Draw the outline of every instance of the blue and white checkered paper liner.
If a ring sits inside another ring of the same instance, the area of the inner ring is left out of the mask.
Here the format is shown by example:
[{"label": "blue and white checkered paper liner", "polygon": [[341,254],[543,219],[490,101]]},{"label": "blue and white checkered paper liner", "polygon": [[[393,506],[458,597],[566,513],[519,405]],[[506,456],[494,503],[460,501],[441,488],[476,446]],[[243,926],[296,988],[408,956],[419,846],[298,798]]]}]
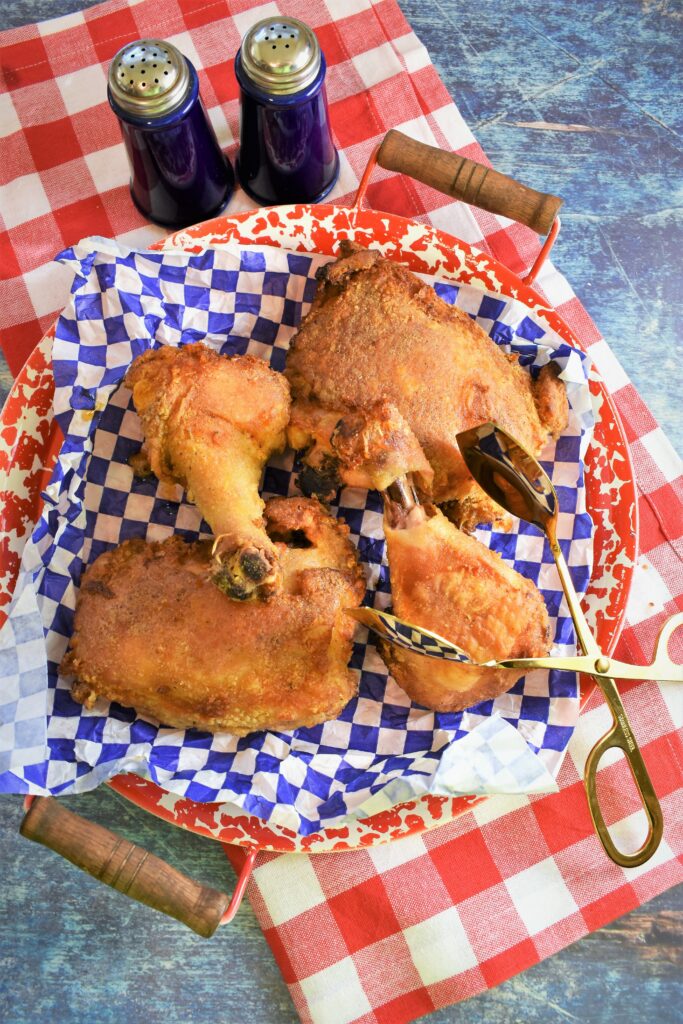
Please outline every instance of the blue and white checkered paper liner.
[{"label": "blue and white checkered paper liner", "polygon": [[355,814],[355,818],[363,818],[388,810],[397,805],[427,793],[446,796],[510,794],[557,791],[557,784],[540,757],[533,755],[519,731],[502,718],[495,714],[481,721],[472,731],[443,748],[438,766],[433,774],[396,778],[364,802]]},{"label": "blue and white checkered paper liner", "polygon": [[[137,771],[174,792],[199,801],[229,801],[271,821],[308,834],[360,811],[367,800],[397,778],[422,790],[440,784],[436,776],[446,750],[483,725],[481,750],[497,740],[488,736],[492,716],[505,723],[493,733],[515,729],[526,742],[527,762],[507,771],[507,790],[527,791],[538,786],[539,762],[554,776],[578,715],[577,683],[573,673],[531,672],[507,693],[459,714],[435,714],[414,705],[390,677],[365,630],[355,645],[350,666],[359,673],[360,691],[335,721],[289,733],[256,733],[244,738],[168,728],[136,716],[133,710],[100,701],[89,711],[73,701],[57,670],[71,634],[77,587],[82,570],[103,551],[131,536],[159,540],[178,532],[190,540],[210,532],[181,491],[134,477],[127,461],[143,440],[140,424],[122,380],[133,359],[148,347],[202,341],[225,354],[251,352],[282,371],[288,342],[315,294],[315,270],[329,258],[268,248],[208,249],[197,254],[133,252],[106,240],[90,240],[58,257],[75,271],[71,302],[58,322],[54,345],[55,413],[65,438],[46,495],[43,513],[26,548],[9,619],[0,636],[0,790],[42,794],[86,791],[120,771]],[[500,346],[520,354],[523,365],[535,373],[552,358],[561,368],[571,406],[569,426],[544,465],[557,489],[560,502],[559,537],[579,592],[586,590],[591,568],[591,521],[586,513],[582,463],[593,426],[586,358],[558,338],[522,304],[474,288],[435,282],[438,294],[470,313]],[[575,654],[574,636],[549,548],[535,528],[520,523],[509,534],[483,529],[477,535],[541,588],[551,617],[556,654]],[[349,525],[368,576],[368,602],[380,608],[390,607],[390,585],[384,550],[381,501],[376,493],[344,488],[332,507]],[[294,455],[287,453],[270,461],[264,476],[263,495],[296,493]],[[499,767],[493,758],[477,784],[479,792],[494,784]]]}]

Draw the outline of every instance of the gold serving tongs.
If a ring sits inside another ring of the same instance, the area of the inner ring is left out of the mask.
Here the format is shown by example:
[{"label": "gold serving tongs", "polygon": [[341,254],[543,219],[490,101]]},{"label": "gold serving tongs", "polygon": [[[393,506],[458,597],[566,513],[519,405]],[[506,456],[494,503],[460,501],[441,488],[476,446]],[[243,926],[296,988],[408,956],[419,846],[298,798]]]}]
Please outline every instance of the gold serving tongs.
[{"label": "gold serving tongs", "polygon": [[[489,423],[457,435],[458,443],[469,470],[476,481],[500,506],[516,516],[539,527],[547,535],[583,654],[579,657],[556,657],[517,659],[484,663],[486,667],[561,669],[586,673],[596,678],[613,715],[613,727],[596,744],[587,758],[584,776],[590,811],[598,836],[611,859],[622,866],[631,867],[644,863],[654,854],[661,840],[663,825],[661,809],[627,719],[614,679],[653,679],[683,682],[683,666],[675,664],[668,655],[668,643],[675,630],[683,624],[683,614],[675,615],[664,624],[657,639],[654,662],[649,666],[635,666],[608,658],[601,651],[587,623],[557,538],[558,499],[551,481],[533,456],[518,442],[496,425]],[[606,751],[613,748],[622,749],[628,761],[649,821],[649,830],[644,844],[634,854],[625,854],[617,849],[610,835],[598,802],[596,780],[598,764]],[[467,653],[450,641],[422,627],[400,620],[386,612],[363,607],[349,613],[392,643],[422,655],[465,663],[473,663]]]},{"label": "gold serving tongs", "polygon": [[[458,443],[469,471],[485,492],[507,511],[543,530],[549,542],[583,654],[593,664],[595,677],[613,716],[613,726],[594,746],[587,758],[584,777],[590,811],[598,835],[609,857],[622,867],[634,867],[647,861],[658,848],[663,832],[662,812],[645,764],[630,727],[613,675],[605,675],[610,669],[610,660],[603,655],[585,618],[557,537],[558,499],[550,479],[536,460],[521,444],[493,424],[488,423],[458,435]],[[628,761],[649,822],[648,834],[642,846],[635,853],[627,854],[618,849],[609,833],[597,796],[597,767],[605,752],[616,748],[622,750]],[[665,656],[672,631],[680,624],[680,620],[667,623],[658,643],[655,664]]]},{"label": "gold serving tongs", "polygon": [[683,613],[678,613],[665,622],[661,629],[656,643],[655,658],[649,666],[638,666],[601,656],[597,658],[589,655],[564,657],[556,656],[477,661],[455,643],[422,626],[400,619],[388,612],[363,606],[358,608],[346,609],[346,613],[394,645],[423,656],[466,664],[479,668],[497,668],[527,670],[540,669],[571,671],[590,675],[595,678],[606,677],[622,680],[645,680],[656,679],[660,681],[683,682],[683,666],[672,661],[667,651],[668,641],[678,627],[683,625]]}]

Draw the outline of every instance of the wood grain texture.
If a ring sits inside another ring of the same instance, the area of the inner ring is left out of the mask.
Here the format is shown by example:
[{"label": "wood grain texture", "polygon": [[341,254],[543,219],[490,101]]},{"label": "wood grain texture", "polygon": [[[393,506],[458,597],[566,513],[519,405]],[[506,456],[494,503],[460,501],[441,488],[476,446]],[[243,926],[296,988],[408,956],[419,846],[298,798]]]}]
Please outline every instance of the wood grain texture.
[{"label": "wood grain texture", "polygon": [[214,934],[230,901],[227,895],[215,889],[201,885],[141,847],[68,809],[64,802],[52,797],[38,797],[32,804],[21,824],[20,833],[23,837],[45,846],[104,884],[139,902],[176,919],[206,939]]},{"label": "wood grain texture", "polygon": [[379,149],[376,160],[379,166],[414,178],[447,195],[492,213],[502,215],[526,225],[541,235],[548,234],[562,203],[561,198],[534,190],[516,180],[482,164],[423,143],[395,130],[389,130]]},{"label": "wood grain texture", "polygon": [[[678,306],[683,238],[680,196],[683,112],[673,89],[680,67],[681,6],[679,0],[483,0],[471,6],[459,0],[398,0],[407,18],[426,46],[443,80],[497,169],[564,198],[563,230],[553,255],[673,442],[683,447],[679,376],[683,353]],[[250,907],[245,903],[234,922],[207,943],[178,924],[112,892],[49,852],[21,839],[17,831],[23,814],[18,797],[0,800],[0,914],[0,1019],[11,1024],[33,1024],[40,1020],[87,1024],[216,1024],[295,1024],[298,1018]],[[481,997],[430,1015],[427,1024],[552,1024],[556,1022],[681,1024],[683,999],[683,887],[669,892]],[[93,795],[67,799],[69,808],[126,836],[205,884],[229,891],[235,880],[219,845],[159,823],[104,788]],[[0,7],[0,29],[92,6],[82,0],[6,0]],[[0,365],[0,396],[10,376]]]}]

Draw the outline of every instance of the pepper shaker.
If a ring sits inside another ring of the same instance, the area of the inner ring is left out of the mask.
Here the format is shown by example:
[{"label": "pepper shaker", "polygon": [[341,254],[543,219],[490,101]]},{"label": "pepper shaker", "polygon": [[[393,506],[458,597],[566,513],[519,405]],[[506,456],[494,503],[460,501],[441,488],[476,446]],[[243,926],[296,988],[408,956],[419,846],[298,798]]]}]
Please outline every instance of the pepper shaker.
[{"label": "pepper shaker", "polygon": [[240,148],[237,164],[237,172],[243,188],[255,200],[264,205],[318,202],[331,190],[339,174],[339,157],[332,140],[324,81],[327,66],[317,39],[311,28],[296,18],[275,16],[256,23],[245,36],[235,59],[235,71],[240,90],[241,109],[240,128]]},{"label": "pepper shaker", "polygon": [[108,100],[119,121],[131,169],[131,194],[136,205],[145,216],[158,223],[176,228],[190,225],[217,214],[228,201],[234,188],[234,173],[217,140],[200,97],[197,72],[191,63],[170,43],[155,39],[140,39],[127,44],[113,57],[108,76]]}]

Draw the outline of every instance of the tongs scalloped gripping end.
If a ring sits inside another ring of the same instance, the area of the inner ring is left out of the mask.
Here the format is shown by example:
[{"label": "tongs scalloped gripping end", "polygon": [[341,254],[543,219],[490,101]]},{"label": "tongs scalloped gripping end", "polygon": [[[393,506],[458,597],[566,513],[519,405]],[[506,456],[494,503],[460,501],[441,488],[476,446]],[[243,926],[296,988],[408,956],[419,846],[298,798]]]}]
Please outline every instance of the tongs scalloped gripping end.
[{"label": "tongs scalloped gripping end", "polygon": [[649,680],[683,682],[683,666],[673,661],[668,651],[668,644],[676,629],[683,626],[683,613],[678,613],[665,622],[660,631],[655,650],[655,657],[651,665],[645,666],[632,665],[602,656],[596,658],[587,655],[505,659],[477,662],[455,643],[421,626],[400,619],[387,612],[363,606],[345,609],[346,613],[389,642],[418,655],[482,667],[517,669],[522,673],[527,670],[542,669],[578,672],[602,679]]},{"label": "tongs scalloped gripping end", "polygon": [[[344,612],[392,644],[401,647],[418,655],[468,664],[475,664],[472,658],[463,650],[455,644],[436,633],[398,618],[390,613],[363,606],[358,608],[347,608]],[[495,665],[493,661],[485,665]]]}]

